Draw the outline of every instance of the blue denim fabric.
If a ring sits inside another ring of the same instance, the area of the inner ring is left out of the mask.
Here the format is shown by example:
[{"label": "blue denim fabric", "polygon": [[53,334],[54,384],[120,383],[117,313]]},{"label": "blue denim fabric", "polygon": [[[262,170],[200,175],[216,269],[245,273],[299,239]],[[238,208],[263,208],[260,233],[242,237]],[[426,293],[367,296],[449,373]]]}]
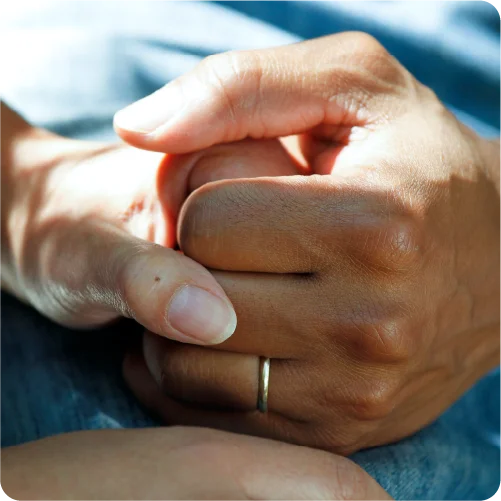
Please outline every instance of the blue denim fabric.
[{"label": "blue denim fabric", "polygon": [[[398,2],[166,2],[162,1],[98,2],[73,1],[31,4],[28,12],[19,1],[3,9],[0,30],[1,45],[17,49],[3,54],[2,97],[35,123],[71,137],[113,140],[112,117],[116,110],[149,93],[195,65],[204,56],[224,50],[267,47],[345,30],[364,30],[374,35],[423,82],[431,87],[466,123],[485,136],[499,136],[499,15],[489,3],[480,2]],[[137,404],[121,381],[120,364],[126,344],[138,334],[138,327],[128,321],[97,332],[73,332],[55,325],[6,294],[2,294],[2,447],[64,432],[85,429],[152,426],[156,424]],[[488,375],[434,423],[412,437],[396,444],[359,452],[353,457],[397,499],[486,499],[496,492],[500,481],[499,430],[499,370]]]}]

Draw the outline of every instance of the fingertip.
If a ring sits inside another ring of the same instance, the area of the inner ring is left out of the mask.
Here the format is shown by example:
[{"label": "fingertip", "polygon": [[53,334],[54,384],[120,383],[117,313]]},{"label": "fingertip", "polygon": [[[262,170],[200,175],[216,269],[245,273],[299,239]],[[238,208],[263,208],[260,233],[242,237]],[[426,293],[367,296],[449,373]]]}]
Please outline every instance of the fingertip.
[{"label": "fingertip", "polygon": [[198,145],[198,134],[194,135],[190,119],[198,115],[198,106],[186,100],[180,82],[181,78],[172,81],[155,92],[129,105],[115,113],[113,121],[114,129],[122,139],[133,146],[154,151],[169,153],[183,153],[193,149],[193,144]]},{"label": "fingertip", "polygon": [[187,128],[191,129],[193,127],[179,124],[179,130],[173,129],[168,125],[150,133],[148,132],[128,129],[114,119],[113,127],[116,133],[123,141],[132,146],[141,149],[156,152],[171,154],[181,154],[190,153],[212,146],[216,141],[206,140],[203,135],[195,136],[184,130]]},{"label": "fingertip", "polygon": [[118,111],[114,117],[114,124],[121,129],[140,135],[147,135],[152,133],[168,121],[172,116],[177,114],[182,106],[178,99],[171,99],[175,97],[181,97],[172,94],[172,89],[176,90],[172,83]]},{"label": "fingertip", "polygon": [[161,152],[162,150],[158,148],[154,142],[152,143],[150,138],[150,134],[146,132],[128,129],[122,122],[120,116],[121,110],[115,114],[113,121],[113,127],[117,135],[126,143],[134,147],[151,151]]},{"label": "fingertip", "polygon": [[220,343],[234,332],[236,321],[236,316],[230,301],[212,274],[200,264],[172,249],[129,237],[115,241],[109,251],[115,264],[107,264],[113,271],[103,286],[112,293],[114,308],[123,315],[134,319],[152,332],[176,341],[202,345]]}]

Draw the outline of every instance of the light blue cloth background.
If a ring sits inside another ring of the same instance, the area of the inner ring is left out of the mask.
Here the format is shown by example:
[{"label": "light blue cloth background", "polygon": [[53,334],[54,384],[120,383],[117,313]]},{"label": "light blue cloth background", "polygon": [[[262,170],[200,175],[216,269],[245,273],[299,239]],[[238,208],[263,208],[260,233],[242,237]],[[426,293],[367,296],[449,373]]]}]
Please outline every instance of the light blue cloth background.
[{"label": "light blue cloth background", "polygon": [[[15,2],[1,9],[0,40],[2,47],[2,98],[33,122],[68,136],[86,139],[115,139],[111,125],[114,112],[193,67],[203,56],[225,50],[274,46],[344,30],[362,30],[373,34],[419,79],[431,87],[464,121],[485,136],[499,136],[500,101],[499,14],[486,2],[247,2],[74,1],[61,2]],[[121,380],[120,363],[125,346],[139,329],[129,322],[94,333],[75,333],[57,326],[7,295],[2,293],[2,446],[10,445],[66,431],[110,427],[135,427],[155,424],[134,401]],[[357,453],[353,458],[369,472],[397,499],[487,499],[499,488],[499,392],[499,371],[488,375],[431,426],[400,443]]]}]

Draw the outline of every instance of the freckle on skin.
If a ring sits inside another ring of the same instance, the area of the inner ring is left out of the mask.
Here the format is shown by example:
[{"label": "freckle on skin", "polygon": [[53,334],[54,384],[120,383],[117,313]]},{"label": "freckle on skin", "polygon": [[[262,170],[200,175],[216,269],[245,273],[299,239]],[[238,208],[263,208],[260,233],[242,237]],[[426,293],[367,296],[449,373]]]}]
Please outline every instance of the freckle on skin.
[{"label": "freckle on skin", "polygon": [[156,276],[155,277],[155,282],[156,282],[160,281],[160,277]]}]

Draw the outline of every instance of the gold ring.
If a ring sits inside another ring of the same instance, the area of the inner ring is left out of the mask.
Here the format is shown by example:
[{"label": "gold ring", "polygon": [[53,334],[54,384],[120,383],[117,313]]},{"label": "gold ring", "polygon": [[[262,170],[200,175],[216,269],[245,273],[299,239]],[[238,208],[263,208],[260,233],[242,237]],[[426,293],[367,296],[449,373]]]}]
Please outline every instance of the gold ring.
[{"label": "gold ring", "polygon": [[268,409],[268,392],[269,384],[270,362],[270,358],[264,357],[260,357],[259,364],[259,380],[258,393],[257,408],[261,413],[266,413]]}]

